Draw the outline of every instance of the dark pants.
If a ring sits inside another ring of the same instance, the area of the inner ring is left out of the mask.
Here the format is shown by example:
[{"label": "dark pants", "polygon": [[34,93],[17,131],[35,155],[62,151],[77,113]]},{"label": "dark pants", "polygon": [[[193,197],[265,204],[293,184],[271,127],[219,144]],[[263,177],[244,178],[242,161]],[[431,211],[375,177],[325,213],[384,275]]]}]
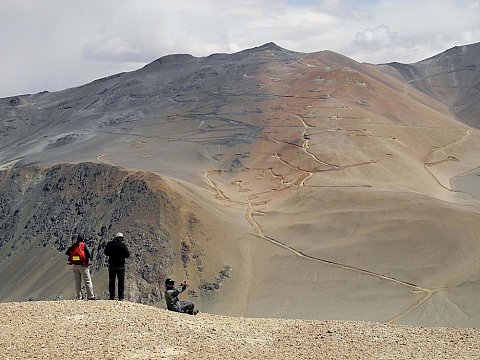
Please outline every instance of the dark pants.
[{"label": "dark pants", "polygon": [[193,314],[194,308],[194,303],[187,301],[180,301],[179,304],[179,312],[184,313]]},{"label": "dark pants", "polygon": [[109,288],[110,300],[114,300],[115,298],[115,282],[117,277],[118,279],[118,299],[123,301],[124,297],[124,284],[125,272],[125,268],[121,269],[113,269],[109,268]]}]

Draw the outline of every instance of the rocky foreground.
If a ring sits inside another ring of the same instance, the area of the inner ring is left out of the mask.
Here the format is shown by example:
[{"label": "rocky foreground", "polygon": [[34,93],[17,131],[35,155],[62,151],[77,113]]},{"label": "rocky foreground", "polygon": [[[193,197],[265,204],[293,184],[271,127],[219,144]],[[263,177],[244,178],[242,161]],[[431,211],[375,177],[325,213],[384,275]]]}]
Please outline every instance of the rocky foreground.
[{"label": "rocky foreground", "polygon": [[200,313],[197,317],[175,313],[149,306],[126,302],[108,301],[60,301],[54,302],[0,303],[0,346],[2,359],[60,359],[71,358],[94,359],[326,359],[478,359],[480,355],[480,329],[430,328],[420,328],[373,323],[353,322],[234,318]]}]

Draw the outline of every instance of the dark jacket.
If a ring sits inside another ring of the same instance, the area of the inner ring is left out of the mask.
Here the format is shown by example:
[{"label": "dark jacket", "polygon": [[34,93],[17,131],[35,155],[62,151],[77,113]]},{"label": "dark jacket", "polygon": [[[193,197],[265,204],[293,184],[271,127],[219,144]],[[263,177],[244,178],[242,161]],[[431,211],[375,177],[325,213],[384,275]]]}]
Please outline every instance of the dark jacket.
[{"label": "dark jacket", "polygon": [[117,238],[109,242],[108,242],[104,250],[105,255],[109,257],[109,269],[125,269],[125,258],[129,258],[130,254],[128,248],[121,238]]},{"label": "dark jacket", "polygon": [[[88,263],[89,265],[90,258],[91,260],[91,255],[89,250],[86,244],[84,244],[85,260],[87,265]],[[71,253],[74,245],[72,245],[67,249],[66,254],[68,257]]]},{"label": "dark jacket", "polygon": [[184,291],[185,291],[186,287],[187,286],[180,286],[182,287],[166,289],[165,292],[165,299],[168,311],[169,310],[178,312],[180,309],[178,295]]}]

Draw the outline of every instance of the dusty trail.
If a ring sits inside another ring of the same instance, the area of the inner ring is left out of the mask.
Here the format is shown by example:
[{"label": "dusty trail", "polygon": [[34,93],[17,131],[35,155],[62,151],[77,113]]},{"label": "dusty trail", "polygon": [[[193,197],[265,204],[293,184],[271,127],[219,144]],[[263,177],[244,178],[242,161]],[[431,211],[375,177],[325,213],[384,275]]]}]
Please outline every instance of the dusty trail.
[{"label": "dusty trail", "polygon": [[[281,162],[283,164],[289,167],[290,168],[303,173],[305,177],[306,176],[310,177],[312,176],[314,172],[299,168],[290,164],[286,161],[282,159],[278,153],[274,155],[271,156]],[[300,177],[297,177],[297,180],[292,183],[292,185],[296,186],[300,186],[296,184],[298,181]]]},{"label": "dusty trail", "polygon": [[424,165],[427,166],[433,166],[447,162],[452,161],[458,162],[459,160],[459,159],[453,156],[447,156],[444,159],[432,162],[425,163]]},{"label": "dusty trail", "polygon": [[[308,150],[309,146],[309,139],[305,139],[301,146],[290,142],[283,141],[281,142],[276,139],[272,138],[276,143],[281,143],[301,149],[309,156],[313,158],[317,162],[325,166],[331,167],[329,169],[315,170],[309,170],[294,166],[287,161],[283,159],[279,153],[274,154],[270,155],[275,158],[285,165],[295,170],[306,173],[311,174],[335,170],[342,170],[346,168],[354,167],[373,164],[377,163],[385,159],[394,155],[390,153],[387,153],[377,159],[373,159],[357,163],[349,164],[335,164],[327,162],[319,158],[313,153]],[[389,140],[398,141],[401,145],[406,146],[398,140],[393,138]]]},{"label": "dusty trail", "polygon": [[[422,161],[422,165],[425,169],[434,179],[441,187],[451,192],[462,192],[459,190],[453,189],[452,183],[452,179],[459,175],[454,176],[449,179],[450,187],[448,187],[441,183],[440,181],[433,173],[428,167],[429,166],[435,165],[444,161],[431,162],[427,162],[427,159],[437,152],[441,151],[443,152],[449,147],[455,144],[459,143],[464,142],[471,133],[471,130],[465,130],[465,135],[461,139],[453,141],[439,148],[435,148],[430,152],[426,155],[424,157]],[[451,157],[455,159],[457,158]]]},{"label": "dusty trail", "polygon": [[221,200],[232,201],[231,199],[226,196],[223,192],[217,185],[214,181],[210,179],[209,174],[210,173],[214,173],[219,174],[222,172],[218,170],[212,170],[205,173],[204,172],[204,176],[207,180],[209,184],[214,191],[216,198]]},{"label": "dusty trail", "polygon": [[412,304],[412,305],[405,310],[394,317],[386,321],[386,323],[394,323],[399,320],[406,315],[412,312],[430,299],[438,290],[434,289],[436,290],[425,290],[426,292],[425,296]]},{"label": "dusty trail", "polygon": [[272,176],[275,179],[279,179],[281,184],[281,185],[285,185],[290,186],[299,187],[299,185],[297,183],[300,177],[298,177],[293,181],[288,181],[280,174],[275,174],[273,170],[270,167],[269,172]]},{"label": "dusty trail", "polygon": [[301,121],[302,125],[306,128],[314,128],[316,127],[309,124],[307,124],[304,118],[302,118],[304,117],[296,114],[290,113],[289,114],[295,117]]},{"label": "dusty trail", "polygon": [[[307,130],[304,130],[302,136],[304,140],[301,146],[301,147],[306,154],[312,157],[316,161],[322,164],[322,165],[329,166],[334,168],[338,168],[338,166],[337,165],[328,163],[320,159],[314,154],[312,152],[308,151],[309,145],[309,140],[307,132]],[[304,117],[296,114],[291,113],[289,114],[300,120],[304,128],[308,129],[313,128],[315,128],[315,126],[309,124],[305,121]],[[313,172],[308,172],[310,173],[307,179],[303,180],[301,186],[303,186],[304,182],[313,175]],[[289,144],[292,145],[297,146],[294,144]]]},{"label": "dusty trail", "polygon": [[370,276],[397,283],[421,291],[429,292],[430,290],[411,283],[400,280],[384,275],[350,265],[340,263],[329,260],[316,257],[306,254],[273,238],[264,234],[260,226],[253,216],[255,209],[253,204],[248,195],[244,195],[248,205],[248,210],[246,214],[246,219],[253,227],[255,231],[255,235],[289,251],[302,258],[316,261],[336,266],[345,269],[361,273]]},{"label": "dusty trail", "polygon": [[339,169],[339,166],[335,164],[332,164],[322,160],[315,155],[315,154],[308,150],[309,148],[309,142],[310,140],[308,139],[306,134],[304,134],[303,139],[304,137],[304,141],[302,145],[302,149],[307,155],[311,157],[317,162],[323,165],[328,166],[334,169]]},{"label": "dusty trail", "polygon": [[262,228],[254,218],[255,209],[253,204],[248,195],[244,195],[248,205],[246,216],[247,221],[253,226],[256,236],[290,252],[301,258],[318,262],[323,263],[368,276],[395,283],[410,288],[414,292],[424,293],[423,297],[415,302],[405,310],[394,317],[386,321],[388,323],[394,323],[400,319],[413,311],[429,300],[439,289],[428,289],[412,283],[397,279],[393,277],[371,271],[354,266],[333,261],[309,255],[302,252],[275,239],[264,234]]},{"label": "dusty trail", "polygon": [[385,154],[377,159],[372,159],[368,161],[357,163],[342,165],[329,165],[333,167],[331,169],[315,170],[308,170],[292,165],[285,160],[281,158],[280,154],[276,154],[271,156],[281,161],[280,162],[289,167],[296,170],[307,173],[318,173],[328,171],[338,170],[342,170],[346,168],[362,166],[367,165],[375,164],[389,157],[394,156],[389,153]]},{"label": "dusty trail", "polygon": [[111,162],[107,160],[102,159],[103,157],[109,155],[106,153],[99,155],[96,159],[101,162],[114,166],[118,166],[112,162]]}]

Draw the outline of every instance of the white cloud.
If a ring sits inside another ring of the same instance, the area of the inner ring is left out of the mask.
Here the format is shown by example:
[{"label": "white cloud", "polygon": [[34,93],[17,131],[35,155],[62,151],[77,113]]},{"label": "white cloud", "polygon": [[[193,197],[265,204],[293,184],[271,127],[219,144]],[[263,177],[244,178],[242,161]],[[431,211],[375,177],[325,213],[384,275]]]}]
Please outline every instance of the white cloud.
[{"label": "white cloud", "polygon": [[[447,0],[443,1],[433,0],[424,0],[420,2],[415,0],[406,0],[402,1],[384,0],[374,10],[374,23],[387,25],[391,31],[396,33],[404,46],[390,47],[390,52],[386,52],[384,48],[369,53],[364,50],[360,60],[373,62],[384,61],[391,61],[414,62],[433,55],[456,45],[463,45],[466,32],[475,32],[480,30],[480,9],[473,10],[468,7],[469,1],[465,0]],[[474,41],[480,41],[479,37]]]},{"label": "white cloud", "polygon": [[376,50],[381,49],[385,47],[390,47],[399,45],[402,41],[398,36],[397,32],[392,32],[389,27],[388,27],[383,24],[374,28],[366,29],[363,31],[357,33],[354,41],[353,42],[354,45],[361,49],[370,50]]},{"label": "white cloud", "polygon": [[388,57],[387,54],[392,53],[405,52],[414,53],[415,49],[414,50],[415,43],[413,39],[403,38],[399,36],[397,32],[392,31],[388,26],[382,24],[374,28],[369,28],[357,33],[354,40],[352,42],[352,47],[351,51],[355,53],[357,58],[365,57],[369,57],[371,62],[382,62],[382,60]]},{"label": "white cloud", "polygon": [[272,41],[291,50],[309,52],[327,49],[341,53],[358,61],[377,62],[401,61],[414,62],[443,51],[452,46],[480,41],[480,0],[474,0],[289,0],[201,0],[164,1],[152,0],[62,0],[1,0],[0,5],[0,96],[45,90],[56,90],[81,84],[116,72],[133,70],[161,56],[173,53],[190,53],[196,56],[204,56],[214,52],[233,52]]},{"label": "white cloud", "polygon": [[140,49],[134,47],[126,40],[115,37],[113,38],[105,38],[85,45],[82,52],[86,58],[95,61],[118,61],[122,62],[129,61],[141,61],[145,59]]}]

